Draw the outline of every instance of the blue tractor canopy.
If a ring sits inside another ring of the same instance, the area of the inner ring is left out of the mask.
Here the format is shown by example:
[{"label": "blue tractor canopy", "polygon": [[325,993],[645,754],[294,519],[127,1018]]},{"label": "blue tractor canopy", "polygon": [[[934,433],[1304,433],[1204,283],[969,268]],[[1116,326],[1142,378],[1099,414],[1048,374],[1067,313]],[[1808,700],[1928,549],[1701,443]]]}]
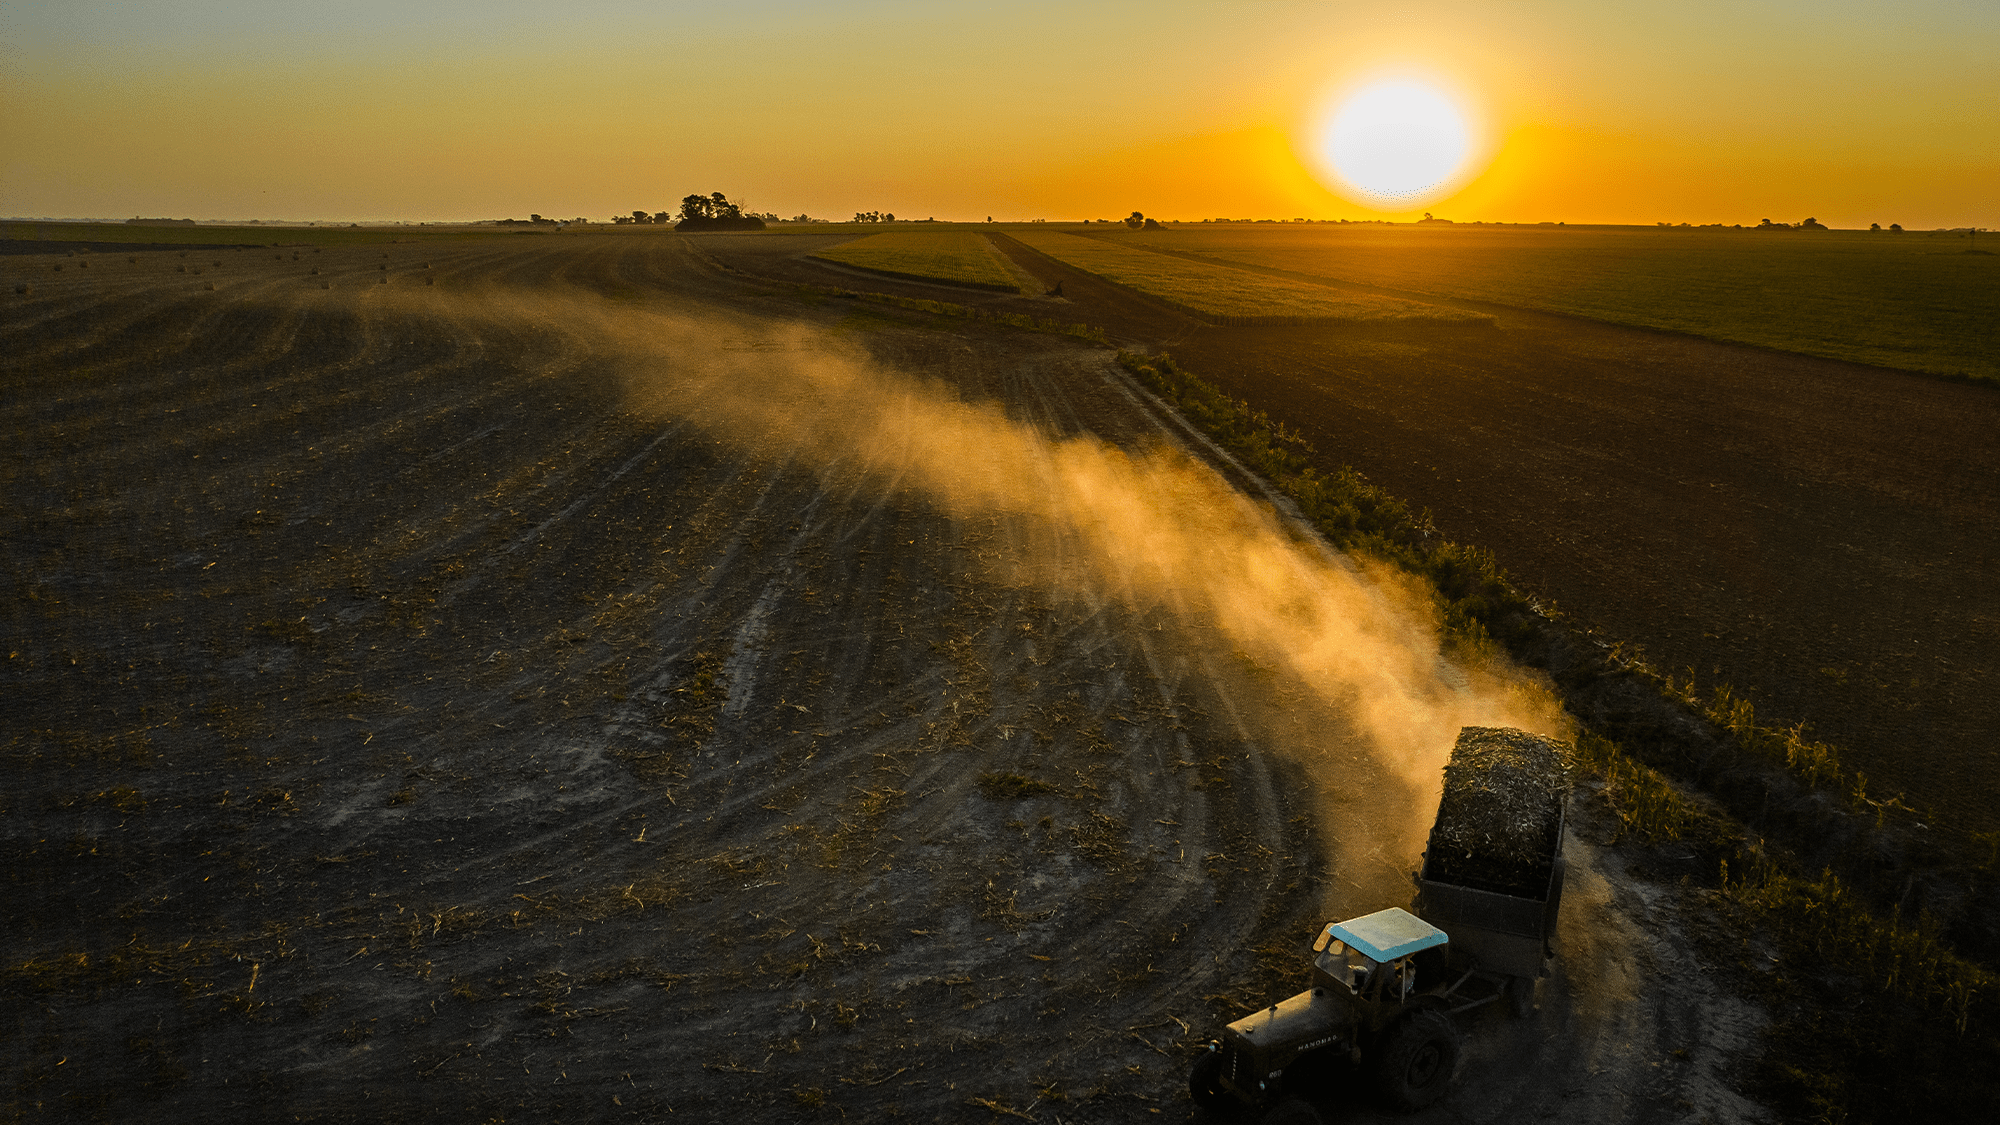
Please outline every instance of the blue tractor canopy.
[{"label": "blue tractor canopy", "polygon": [[1337,940],[1379,964],[1393,961],[1449,943],[1446,933],[1401,908],[1392,907],[1358,918],[1328,925],[1315,946],[1315,952],[1324,951],[1330,941]]}]

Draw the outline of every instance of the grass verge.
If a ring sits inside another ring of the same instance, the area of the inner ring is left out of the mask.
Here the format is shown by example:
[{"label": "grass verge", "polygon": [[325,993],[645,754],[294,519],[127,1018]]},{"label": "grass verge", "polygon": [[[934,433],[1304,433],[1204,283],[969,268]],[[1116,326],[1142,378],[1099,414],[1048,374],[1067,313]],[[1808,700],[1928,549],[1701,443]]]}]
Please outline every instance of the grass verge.
[{"label": "grass verge", "polygon": [[1286,426],[1228,396],[1167,358],[1120,352],[1119,363],[1143,385],[1170,404],[1243,463],[1276,485],[1338,549],[1368,554],[1425,577],[1438,592],[1440,608],[1453,635],[1470,643],[1520,636],[1535,628],[1536,606],[1507,581],[1489,552],[1444,540],[1432,527],[1428,516],[1413,515],[1407,506],[1348,467],[1327,475],[1311,465],[1309,443]]},{"label": "grass verge", "polygon": [[1696,927],[1706,954],[1772,1014],[1765,1049],[1751,1076],[1758,1093],[1790,1119],[1834,1123],[1888,1121],[1909,1113],[1935,1120],[1974,1120],[2000,1102],[2000,1083],[1983,1064],[2000,1045],[1993,1003],[2000,975],[1954,952],[1930,917],[1881,916],[1830,870],[1808,876],[1787,859],[1608,740],[1587,734],[1578,741],[1579,762],[1605,780],[1601,794],[1633,841],[1647,845],[1677,844],[1692,847],[1703,875],[1692,902],[1707,906],[1716,925]]}]

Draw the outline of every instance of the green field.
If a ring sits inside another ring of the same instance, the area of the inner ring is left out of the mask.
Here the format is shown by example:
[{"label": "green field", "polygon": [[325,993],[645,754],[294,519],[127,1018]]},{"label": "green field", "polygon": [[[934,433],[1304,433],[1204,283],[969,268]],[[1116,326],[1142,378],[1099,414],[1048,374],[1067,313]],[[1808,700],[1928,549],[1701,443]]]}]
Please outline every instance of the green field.
[{"label": "green field", "polygon": [[1012,293],[1021,290],[1010,268],[982,233],[966,230],[891,231],[871,235],[815,253],[815,258],[891,276],[948,282],[955,285]]},{"label": "green field", "polygon": [[2000,255],[1969,254],[1965,235],[1840,231],[1818,232],[1686,228],[1287,225],[1186,227],[1163,232],[1118,232],[1107,235],[1120,244],[1411,292],[1483,300],[1895,368],[2000,382]]},{"label": "green field", "polygon": [[1397,321],[1436,320],[1470,322],[1489,319],[1483,316],[1414,301],[1342,291],[1308,281],[1296,281],[1228,266],[1195,261],[1117,244],[1103,239],[1048,230],[1016,229],[1009,232],[1016,239],[1049,257],[1154,297],[1191,314],[1216,323],[1241,325],[1355,321]]}]

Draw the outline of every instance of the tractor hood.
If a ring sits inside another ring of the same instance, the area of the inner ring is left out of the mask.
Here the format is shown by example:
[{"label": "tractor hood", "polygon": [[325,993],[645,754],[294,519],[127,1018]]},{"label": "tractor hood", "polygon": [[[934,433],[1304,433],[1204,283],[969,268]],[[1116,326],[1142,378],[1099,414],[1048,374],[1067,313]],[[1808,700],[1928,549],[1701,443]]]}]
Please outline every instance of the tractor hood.
[{"label": "tractor hood", "polygon": [[1255,1061],[1245,1070],[1267,1080],[1275,1077],[1301,1053],[1325,1047],[1346,1047],[1355,1023],[1349,998],[1339,990],[1321,987],[1300,994],[1228,1024],[1225,1044],[1232,1053]]}]

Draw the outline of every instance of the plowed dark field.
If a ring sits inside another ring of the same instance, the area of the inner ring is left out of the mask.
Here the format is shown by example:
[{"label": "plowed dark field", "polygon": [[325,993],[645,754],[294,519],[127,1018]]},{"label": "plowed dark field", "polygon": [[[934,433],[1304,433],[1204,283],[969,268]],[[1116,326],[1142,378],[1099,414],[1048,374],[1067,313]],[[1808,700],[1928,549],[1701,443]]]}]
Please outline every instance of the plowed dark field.
[{"label": "plowed dark field", "polygon": [[[586,237],[114,258],[10,257],[0,346],[6,576],[1,1053],[8,1116],[30,1120],[744,1120],[1186,1120],[1190,1052],[1223,1021],[1297,988],[1306,939],[1328,915],[1402,902],[1450,734],[1463,722],[1555,723],[1547,696],[1509,669],[1457,667],[1395,582],[1333,555],[1227,482],[1240,479],[1125,381],[1103,348],[829,300],[815,307],[717,269],[685,239]],[[1478,1020],[1460,1086],[1436,1120],[1652,1121],[1745,1109],[1726,1082],[1759,1017],[1679,966],[1691,955],[1649,923],[1672,896],[1607,877],[1587,815],[1573,841],[1561,963],[1531,1020]]]}]

